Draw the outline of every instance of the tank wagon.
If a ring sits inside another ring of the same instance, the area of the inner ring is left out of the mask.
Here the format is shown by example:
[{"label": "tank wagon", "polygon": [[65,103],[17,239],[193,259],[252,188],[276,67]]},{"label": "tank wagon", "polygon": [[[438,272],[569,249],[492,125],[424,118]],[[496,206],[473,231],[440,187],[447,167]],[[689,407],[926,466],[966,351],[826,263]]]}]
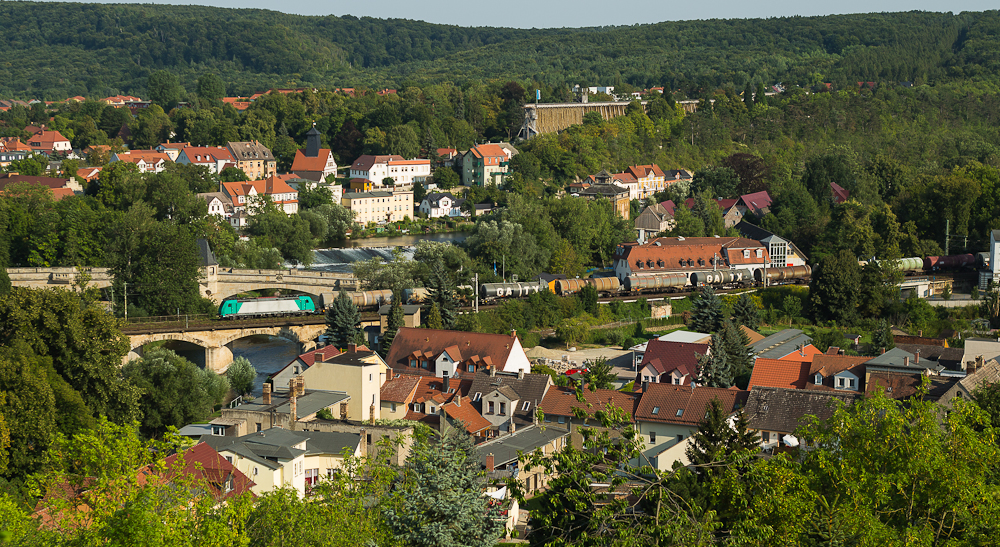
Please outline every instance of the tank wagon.
[{"label": "tank wagon", "polygon": [[802,282],[810,278],[811,274],[811,267],[807,265],[795,266],[754,270],[754,276],[756,283],[763,283],[766,275],[766,279],[768,283],[779,282]]},{"label": "tank wagon", "polygon": [[614,294],[620,291],[621,285],[617,277],[603,277],[599,278],[573,279],[561,279],[555,281],[556,294],[563,296],[574,294],[578,292],[588,285],[594,286],[597,291],[602,294]]},{"label": "tank wagon", "polygon": [[485,283],[480,285],[479,293],[481,298],[488,301],[500,298],[517,298],[526,297],[532,294],[544,291],[548,291],[548,284],[542,281],[533,281],[534,282],[500,283]]},{"label": "tank wagon", "polygon": [[689,282],[687,276],[683,273],[664,273],[660,274],[644,275],[631,276],[627,277],[623,287],[625,291],[630,293],[653,292],[658,292],[677,290],[684,288]]},{"label": "tank wagon", "polygon": [[740,269],[736,270],[722,270],[695,272],[691,274],[690,281],[693,286],[718,285],[741,285],[754,283],[754,277],[752,273],[749,269]]}]

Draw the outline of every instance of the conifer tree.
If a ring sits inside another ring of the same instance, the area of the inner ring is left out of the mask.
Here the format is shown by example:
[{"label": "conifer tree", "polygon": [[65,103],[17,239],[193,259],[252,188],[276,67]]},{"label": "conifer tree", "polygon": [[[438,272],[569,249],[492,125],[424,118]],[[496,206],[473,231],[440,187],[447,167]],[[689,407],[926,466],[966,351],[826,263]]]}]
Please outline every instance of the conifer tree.
[{"label": "conifer tree", "polygon": [[443,327],[436,327],[450,329],[454,327],[455,320],[457,316],[458,303],[455,293],[455,283],[453,277],[446,272],[441,262],[434,262],[432,268],[428,286],[429,299],[437,305]]},{"label": "conifer tree", "polygon": [[706,285],[702,289],[699,297],[694,302],[689,322],[689,326],[698,332],[709,333],[718,333],[722,328],[724,323],[722,302],[715,293],[711,286]]},{"label": "conifer tree", "polygon": [[734,375],[726,354],[724,343],[720,334],[712,334],[711,350],[708,354],[698,357],[698,383],[710,387],[730,388],[733,384]]},{"label": "conifer tree", "polygon": [[401,304],[402,297],[400,291],[394,291],[391,305],[387,322],[386,332],[383,335],[379,345],[380,353],[384,359],[386,357],[399,328],[403,326],[404,320],[404,315]]},{"label": "conifer tree", "polygon": [[761,310],[749,293],[741,293],[736,302],[733,309],[733,321],[737,326],[743,325],[753,330],[758,330],[761,320]]},{"label": "conifer tree", "polygon": [[722,332],[723,344],[727,359],[734,378],[747,374],[751,371],[752,365],[752,360],[750,356],[748,347],[750,341],[748,335],[731,321],[727,320]]},{"label": "conifer tree", "polygon": [[432,329],[443,329],[442,317],[440,312],[440,308],[436,302],[433,302],[430,309],[426,323],[426,327]]},{"label": "conifer tree", "polygon": [[479,458],[470,436],[461,427],[454,427],[434,441],[426,439],[417,442],[395,487],[399,502],[388,506],[385,513],[386,520],[398,539],[413,547],[493,547],[503,530],[498,507],[491,504],[482,494],[486,483]]},{"label": "conifer tree", "polygon": [[345,291],[341,290],[338,296],[328,308],[325,317],[327,328],[325,334],[334,347],[342,349],[347,347],[348,343],[355,341],[360,330],[361,316],[359,310]]}]

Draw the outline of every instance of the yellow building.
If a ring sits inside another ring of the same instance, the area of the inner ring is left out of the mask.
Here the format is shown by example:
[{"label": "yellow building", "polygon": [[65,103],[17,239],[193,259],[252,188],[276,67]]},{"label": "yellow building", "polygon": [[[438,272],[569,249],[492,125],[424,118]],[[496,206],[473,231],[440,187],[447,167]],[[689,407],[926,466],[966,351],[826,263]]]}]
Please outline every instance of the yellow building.
[{"label": "yellow building", "polygon": [[364,226],[370,223],[381,224],[400,221],[413,216],[413,191],[398,191],[390,192],[386,191],[358,192],[352,191],[344,193],[341,199],[342,205],[355,213],[355,221]]},{"label": "yellow building", "polygon": [[236,167],[243,170],[249,180],[261,180],[276,175],[276,160],[271,150],[257,141],[247,142],[228,142],[227,146],[236,162]]}]

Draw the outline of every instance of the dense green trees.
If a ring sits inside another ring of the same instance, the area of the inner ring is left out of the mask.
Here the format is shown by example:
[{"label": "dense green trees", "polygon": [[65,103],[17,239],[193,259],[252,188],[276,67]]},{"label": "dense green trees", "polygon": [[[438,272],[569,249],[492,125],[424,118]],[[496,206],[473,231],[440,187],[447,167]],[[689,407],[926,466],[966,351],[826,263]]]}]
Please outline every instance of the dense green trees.
[{"label": "dense green trees", "polygon": [[160,438],[170,426],[179,428],[187,424],[202,421],[213,413],[215,405],[220,404],[229,390],[229,380],[207,369],[202,369],[172,351],[160,347],[147,352],[139,359],[132,360],[123,367],[122,372],[126,379],[143,391],[143,416],[141,422],[141,430],[148,438]]}]

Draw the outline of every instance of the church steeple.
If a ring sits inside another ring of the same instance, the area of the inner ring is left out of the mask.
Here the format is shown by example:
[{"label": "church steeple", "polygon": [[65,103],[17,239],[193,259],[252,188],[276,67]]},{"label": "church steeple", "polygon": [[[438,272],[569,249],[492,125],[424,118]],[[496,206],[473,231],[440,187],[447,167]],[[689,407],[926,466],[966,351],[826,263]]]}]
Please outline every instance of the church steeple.
[{"label": "church steeple", "polygon": [[307,134],[307,138],[306,149],[304,155],[308,157],[318,157],[321,144],[321,133],[316,128],[315,122],[313,122],[312,127]]}]

